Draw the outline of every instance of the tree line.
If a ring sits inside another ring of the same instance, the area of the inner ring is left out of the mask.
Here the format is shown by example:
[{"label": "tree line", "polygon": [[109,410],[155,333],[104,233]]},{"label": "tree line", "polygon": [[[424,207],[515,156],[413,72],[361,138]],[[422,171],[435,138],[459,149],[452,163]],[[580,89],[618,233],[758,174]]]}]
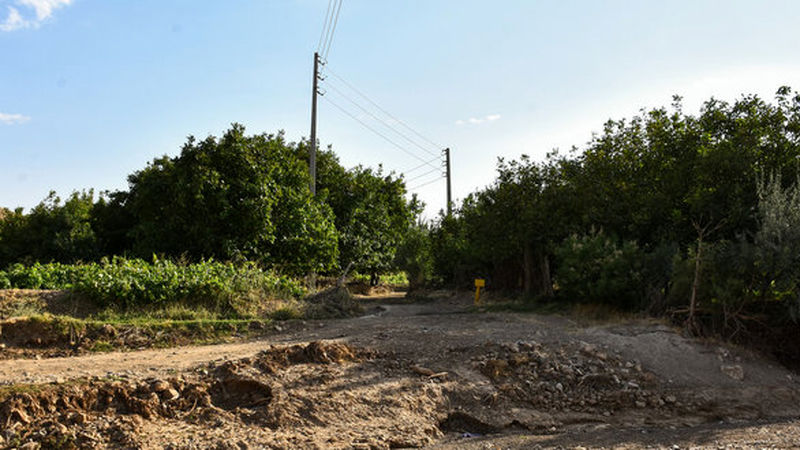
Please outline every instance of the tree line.
[{"label": "tree line", "polygon": [[750,94],[731,102],[710,98],[696,115],[684,112],[678,96],[670,107],[643,110],[633,118],[608,121],[583,149],[574,148],[567,154],[552,152],[540,163],[526,156],[510,161],[499,159],[495,183],[466,197],[452,216],[441,215],[434,223],[418,226],[417,239],[430,247],[418,272],[439,283],[469,286],[475,276],[485,276],[493,289],[519,290],[532,300],[578,301],[605,304],[624,310],[675,314],[694,334],[714,329],[740,338],[755,330],[775,329],[788,330],[781,338],[798,338],[795,321],[800,311],[800,188],[798,182],[800,159],[800,95],[782,86],[771,103]]},{"label": "tree line", "polygon": [[53,192],[31,211],[0,209],[0,268],[16,263],[51,262],[69,263],[94,261],[104,256],[124,255],[149,259],[155,255],[194,261],[211,258],[227,261],[253,261],[287,274],[298,275],[314,271],[333,274],[347,266],[368,274],[382,273],[395,267],[395,253],[405,231],[415,222],[422,205],[413,197],[407,200],[403,178],[359,166],[348,170],[343,167],[331,149],[320,152],[318,159],[317,197],[310,194],[307,160],[308,142],[288,143],[282,133],[247,135],[243,126],[235,124],[219,138],[211,136],[201,141],[190,136],[178,156],[157,158],[128,177],[128,189],[95,195],[93,191],[74,192],[63,201]]}]

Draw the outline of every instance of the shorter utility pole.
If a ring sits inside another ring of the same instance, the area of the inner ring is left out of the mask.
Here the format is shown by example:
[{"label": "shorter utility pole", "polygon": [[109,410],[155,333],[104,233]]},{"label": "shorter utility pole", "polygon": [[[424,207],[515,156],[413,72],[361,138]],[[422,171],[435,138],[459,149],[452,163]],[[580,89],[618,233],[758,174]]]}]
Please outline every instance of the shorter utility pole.
[{"label": "shorter utility pole", "polygon": [[312,196],[315,196],[316,192],[316,130],[317,108],[318,83],[319,75],[319,56],[316,51],[314,54],[314,62],[313,66],[314,70],[312,88],[311,126],[310,137],[309,164],[310,180],[310,188]]},{"label": "shorter utility pole", "polygon": [[450,148],[444,149],[445,157],[445,161],[447,184],[447,215],[450,216],[452,211],[451,183],[451,171],[450,152]]}]

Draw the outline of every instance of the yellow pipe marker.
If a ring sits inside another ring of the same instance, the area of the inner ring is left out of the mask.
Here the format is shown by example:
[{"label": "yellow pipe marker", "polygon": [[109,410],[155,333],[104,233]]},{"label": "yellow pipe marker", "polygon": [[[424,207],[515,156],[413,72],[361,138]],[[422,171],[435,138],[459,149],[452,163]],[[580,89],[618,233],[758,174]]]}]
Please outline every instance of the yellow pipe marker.
[{"label": "yellow pipe marker", "polygon": [[476,278],[474,283],[476,288],[475,294],[475,298],[474,302],[476,306],[480,304],[480,293],[481,287],[485,287],[485,281],[484,279]]}]

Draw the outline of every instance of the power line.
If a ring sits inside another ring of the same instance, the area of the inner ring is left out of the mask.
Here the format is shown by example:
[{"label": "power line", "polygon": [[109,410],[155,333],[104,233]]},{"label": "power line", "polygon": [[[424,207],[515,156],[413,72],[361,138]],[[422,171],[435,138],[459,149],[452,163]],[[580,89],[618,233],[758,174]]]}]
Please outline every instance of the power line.
[{"label": "power line", "polygon": [[432,163],[436,161],[441,161],[441,157],[440,157],[429,160],[425,163],[419,165],[409,169],[402,171],[401,172],[401,173],[406,174],[413,172],[421,168],[425,167],[427,163]]},{"label": "power line", "polygon": [[442,178],[440,177],[424,183],[411,188],[407,188],[407,191],[411,192],[412,191],[416,190],[441,180]]},{"label": "power line", "polygon": [[[426,137],[407,124],[390,113],[383,108],[365,94],[359,90],[346,80],[332,70],[327,65],[325,70],[366,100],[382,112],[413,133],[421,139],[430,144],[438,150],[443,147],[439,144]],[[426,150],[433,155],[433,152]]]},{"label": "power line", "polygon": [[369,130],[381,137],[388,142],[410,156],[421,161],[425,164],[438,169],[438,167],[434,166],[417,155],[409,151],[386,136],[382,133],[376,130],[348,111],[325,96],[322,96],[322,98],[351,118],[356,121]]},{"label": "power line", "polygon": [[327,28],[328,30],[331,14],[331,7],[334,0],[329,0],[328,6],[325,17],[325,21],[322,29],[318,43],[317,50],[317,54],[321,50],[323,42],[323,37],[327,37]]},{"label": "power line", "polygon": [[413,181],[426,176],[432,173],[437,171],[441,172],[441,168],[435,168],[419,175],[405,180],[407,182]]},{"label": "power line", "polygon": [[336,8],[336,12],[335,17],[333,21],[333,25],[330,32],[326,50],[322,59],[327,62],[328,53],[329,53],[338,20],[340,10],[342,6],[343,0],[338,0],[338,8]]},{"label": "power line", "polygon": [[386,127],[402,138],[406,141],[415,146],[428,153],[430,153],[430,151],[420,145],[392,126],[391,124],[377,116],[370,111],[359,104],[329,82],[325,85],[327,86],[343,98],[377,121],[381,123]]}]

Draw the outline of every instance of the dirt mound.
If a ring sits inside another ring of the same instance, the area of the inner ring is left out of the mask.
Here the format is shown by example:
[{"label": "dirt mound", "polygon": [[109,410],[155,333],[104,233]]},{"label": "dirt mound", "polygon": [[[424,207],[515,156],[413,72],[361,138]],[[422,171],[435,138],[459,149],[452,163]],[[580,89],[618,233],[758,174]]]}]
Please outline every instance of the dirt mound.
[{"label": "dirt mound", "polygon": [[[387,448],[393,446],[418,446],[430,442],[438,435],[436,411],[443,398],[418,383],[380,377],[380,372],[363,366],[374,352],[334,342],[313,342],[309,344],[269,348],[254,357],[214,364],[167,379],[95,379],[69,385],[47,385],[16,387],[8,391],[0,404],[0,423],[6,431],[0,438],[0,443],[12,447],[34,442],[46,447],[160,447],[164,445],[164,427],[176,426],[182,429],[220,429],[227,437],[211,436],[207,440],[193,441],[196,447],[206,447],[242,437],[242,428],[252,430],[251,442],[282,448],[288,447],[327,446],[341,440],[340,445],[360,443],[369,448]],[[381,378],[381,385],[377,390],[372,381],[361,381],[349,375],[352,370],[371,372],[370,379]],[[338,430],[335,437],[331,437],[330,428]],[[157,433],[158,445],[151,445]]]},{"label": "dirt mound", "polygon": [[326,343],[315,341],[305,345],[295,345],[288,347],[273,347],[258,354],[256,360],[259,367],[271,373],[294,364],[316,363],[325,364],[361,361],[375,356],[374,352],[361,349],[357,349],[341,343]]},{"label": "dirt mound", "polygon": [[362,282],[349,282],[347,286],[348,291],[354,294],[367,296],[384,295],[394,292],[398,288],[394,286],[384,284],[380,284],[376,286],[372,286],[368,283]]},{"label": "dirt mound", "polygon": [[364,312],[363,307],[356,298],[355,299],[345,287],[333,287],[319,292],[310,296],[305,299],[307,303],[305,310],[305,317],[312,319],[342,318],[358,316]]}]

